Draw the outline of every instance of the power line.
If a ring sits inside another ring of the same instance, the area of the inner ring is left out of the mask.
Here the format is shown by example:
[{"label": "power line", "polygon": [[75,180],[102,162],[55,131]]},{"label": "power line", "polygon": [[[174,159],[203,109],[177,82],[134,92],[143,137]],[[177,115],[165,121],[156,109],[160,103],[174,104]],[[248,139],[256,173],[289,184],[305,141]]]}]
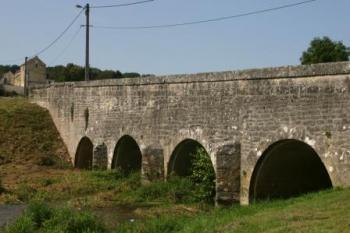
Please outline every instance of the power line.
[{"label": "power line", "polygon": [[155,25],[145,26],[93,26],[94,28],[101,29],[123,30],[131,30],[146,29],[167,28],[183,26],[189,25],[202,24],[212,22],[220,21],[243,17],[253,15],[261,14],[265,13],[293,7],[306,4],[317,1],[318,0],[309,0],[305,1],[289,4],[284,5],[276,7],[270,8],[244,13],[234,15],[215,18],[196,21],[187,22],[170,24]]},{"label": "power line", "polygon": [[83,8],[71,22],[64,30],[64,31],[61,32],[58,37],[54,40],[47,46],[35,54],[35,55],[32,57],[37,56],[43,53],[50,48],[68,31],[77,20],[82,13],[84,9]]},{"label": "power line", "polygon": [[108,5],[94,6],[89,7],[91,8],[107,8],[118,7],[122,7],[134,5],[142,4],[150,2],[152,2],[155,0],[142,0],[144,1],[139,1],[130,3],[126,3],[118,4]]},{"label": "power line", "polygon": [[58,60],[67,50],[71,45],[74,40],[76,39],[79,34],[81,30],[82,26],[81,25],[75,33],[74,33],[72,37],[66,45],[61,51],[49,64],[49,66],[50,66]]}]

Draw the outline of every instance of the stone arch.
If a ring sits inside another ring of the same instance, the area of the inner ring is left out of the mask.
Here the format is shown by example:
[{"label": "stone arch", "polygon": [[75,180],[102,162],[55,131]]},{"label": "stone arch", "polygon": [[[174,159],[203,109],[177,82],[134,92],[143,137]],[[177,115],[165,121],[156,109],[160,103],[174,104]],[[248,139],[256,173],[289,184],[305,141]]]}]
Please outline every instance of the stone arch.
[{"label": "stone arch", "polygon": [[107,147],[105,143],[103,143],[95,147],[93,154],[93,168],[96,169],[104,170],[107,169],[108,165],[108,152]]},{"label": "stone arch", "polygon": [[115,147],[113,157],[111,169],[119,169],[125,173],[129,173],[135,171],[141,171],[142,163],[142,154],[139,147],[137,143],[131,136],[127,135],[121,137]]},{"label": "stone arch", "polygon": [[182,141],[175,147],[175,148],[171,155],[168,165],[168,176],[173,174],[179,176],[186,176],[190,175],[192,163],[191,165],[191,159],[190,155],[196,152],[197,148],[203,148],[210,158],[211,164],[215,172],[215,170],[213,164],[213,163],[209,154],[202,144],[201,145],[198,141],[191,139],[186,139]]},{"label": "stone arch", "polygon": [[250,181],[249,194],[250,201],[273,198],[287,198],[310,192],[318,191],[332,187],[332,183],[329,175],[324,165],[319,156],[311,146],[301,141],[293,139],[284,139],[276,142],[269,146],[263,153],[256,164]]},{"label": "stone arch", "polygon": [[80,141],[77,148],[75,156],[75,164],[74,164],[76,168],[85,169],[92,169],[93,155],[93,144],[91,140],[87,137],[83,137]]},{"label": "stone arch", "polygon": [[[172,176],[186,177],[190,178],[194,185],[193,189],[197,191],[194,192],[201,192],[203,187],[206,191],[205,196],[199,197],[203,200],[213,202],[217,191],[216,181],[217,177],[211,157],[205,148],[197,141],[192,139],[185,139],[178,144],[171,155],[168,165],[168,179]],[[195,166],[194,162],[195,160],[191,155],[196,153],[198,149],[202,149],[205,154],[206,158],[202,159],[197,171],[202,174],[206,174],[204,178],[203,175],[197,176],[192,176]],[[211,165],[207,166],[208,162]],[[202,187],[198,189],[195,187]]]}]

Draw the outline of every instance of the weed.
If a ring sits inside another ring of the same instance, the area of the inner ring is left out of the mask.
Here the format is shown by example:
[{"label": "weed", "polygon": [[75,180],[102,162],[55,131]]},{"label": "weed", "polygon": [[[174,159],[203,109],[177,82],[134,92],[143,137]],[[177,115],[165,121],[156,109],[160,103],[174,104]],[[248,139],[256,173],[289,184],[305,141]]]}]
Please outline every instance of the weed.
[{"label": "weed", "polygon": [[27,184],[20,184],[16,190],[15,191],[15,192],[17,196],[20,201],[27,202],[33,198],[37,192],[37,190],[33,187]]},{"label": "weed", "polygon": [[31,203],[28,208],[22,216],[18,218],[16,222],[10,225],[5,228],[5,233],[34,233],[38,232],[43,233],[61,232],[70,233],[102,233],[107,232],[103,225],[102,225],[95,220],[95,216],[88,212],[79,212],[69,208],[59,208],[55,209],[43,203],[37,202],[35,203]]},{"label": "weed", "polygon": [[37,163],[37,165],[42,166],[52,166],[56,164],[56,162],[53,157],[48,156],[45,156],[41,157]]},{"label": "weed", "polygon": [[28,215],[24,215],[20,217],[19,217],[15,223],[5,227],[4,233],[35,233],[35,227],[33,222],[30,216]]},{"label": "weed", "polygon": [[178,232],[183,228],[187,218],[186,217],[174,216],[165,216],[167,217],[153,218],[152,219],[139,223],[126,223],[119,226],[115,232],[116,233],[171,233]]}]

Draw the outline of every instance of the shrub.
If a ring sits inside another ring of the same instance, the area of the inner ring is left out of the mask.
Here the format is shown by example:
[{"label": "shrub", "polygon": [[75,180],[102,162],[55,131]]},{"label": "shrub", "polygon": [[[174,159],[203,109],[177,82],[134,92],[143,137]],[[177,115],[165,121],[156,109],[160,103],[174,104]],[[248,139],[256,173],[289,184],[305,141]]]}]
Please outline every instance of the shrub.
[{"label": "shrub", "polygon": [[41,157],[37,163],[37,165],[42,166],[52,166],[56,164],[56,162],[52,157],[46,156],[42,156],[44,157]]},{"label": "shrub", "polygon": [[196,153],[191,154],[192,171],[189,177],[189,179],[193,182],[194,186],[194,198],[198,201],[205,201],[212,202],[215,195],[215,172],[211,162],[211,160],[204,148],[197,148]]},{"label": "shrub", "polygon": [[24,215],[20,217],[19,217],[14,224],[6,226],[4,233],[33,233],[35,232],[35,228],[32,220],[29,215]]},{"label": "shrub", "polygon": [[68,233],[102,233],[107,232],[103,226],[95,220],[95,217],[91,214],[87,212],[78,212],[72,209],[68,208],[59,208],[55,209],[43,203],[37,202],[35,203],[31,203],[28,208],[22,216],[17,219],[15,223],[6,227],[5,229],[5,233],[35,233],[33,232],[50,233],[54,232],[61,233],[61,232]]},{"label": "shrub", "polygon": [[53,211],[48,205],[41,202],[34,202],[30,204],[28,208],[28,214],[32,220],[36,228],[38,228],[42,227],[44,222],[50,219],[53,215]]}]

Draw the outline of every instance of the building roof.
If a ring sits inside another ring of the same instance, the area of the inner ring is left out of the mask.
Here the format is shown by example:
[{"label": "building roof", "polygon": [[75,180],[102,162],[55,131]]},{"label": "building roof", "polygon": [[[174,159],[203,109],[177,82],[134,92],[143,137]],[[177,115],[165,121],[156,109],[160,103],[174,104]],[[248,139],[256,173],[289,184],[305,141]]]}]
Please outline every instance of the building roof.
[{"label": "building roof", "polygon": [[[27,63],[35,62],[40,63],[45,66],[47,65],[37,56],[34,57],[27,60]],[[23,66],[26,64],[24,63],[19,66]]]}]

